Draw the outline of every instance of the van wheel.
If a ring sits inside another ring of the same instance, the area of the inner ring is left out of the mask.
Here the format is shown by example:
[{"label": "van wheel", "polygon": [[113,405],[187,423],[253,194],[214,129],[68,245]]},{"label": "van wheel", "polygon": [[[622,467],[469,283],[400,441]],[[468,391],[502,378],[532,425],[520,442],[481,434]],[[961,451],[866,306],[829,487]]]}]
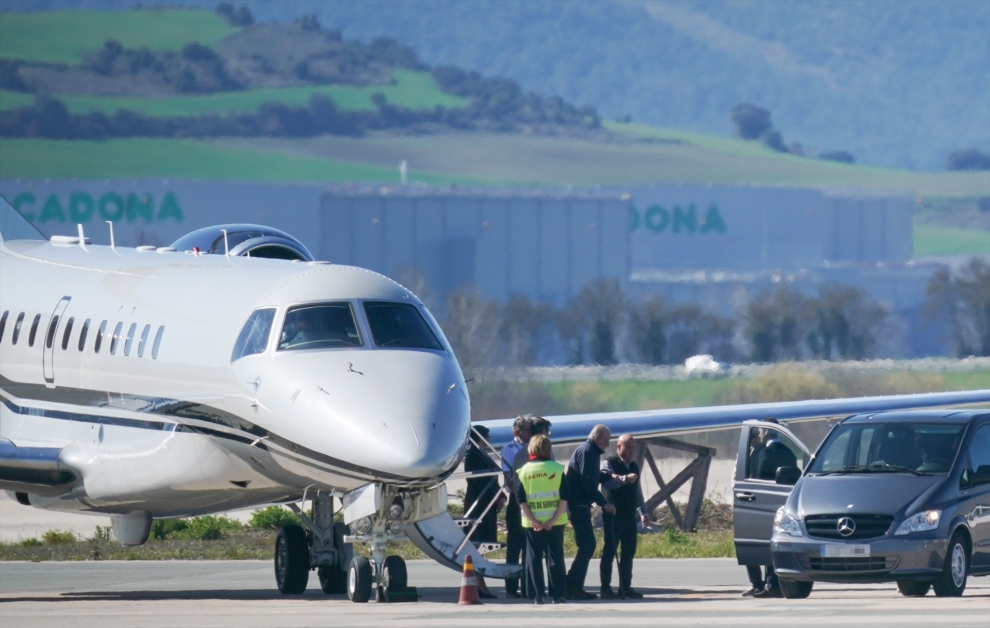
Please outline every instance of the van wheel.
[{"label": "van wheel", "polygon": [[942,572],[934,583],[934,590],[937,597],[957,597],[962,595],[967,582],[969,554],[966,541],[960,533],[954,533],[949,541],[947,554]]},{"label": "van wheel", "polygon": [[810,582],[789,581],[781,579],[779,582],[779,586],[784,597],[788,599],[803,599],[808,597],[812,591],[814,583]]},{"label": "van wheel", "polygon": [[922,597],[926,595],[931,587],[931,583],[927,582],[922,582],[914,580],[897,580],[897,586],[898,590],[903,596],[912,597]]}]

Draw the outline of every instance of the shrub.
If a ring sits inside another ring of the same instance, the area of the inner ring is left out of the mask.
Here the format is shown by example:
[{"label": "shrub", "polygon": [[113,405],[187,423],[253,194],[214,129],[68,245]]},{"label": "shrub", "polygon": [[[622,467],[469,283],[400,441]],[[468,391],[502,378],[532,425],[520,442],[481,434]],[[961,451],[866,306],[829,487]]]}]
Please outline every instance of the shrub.
[{"label": "shrub", "polygon": [[72,531],[49,530],[42,535],[42,541],[47,545],[65,545],[74,543],[78,541],[76,536]]},{"label": "shrub", "polygon": [[732,108],[731,118],[736,128],[736,135],[742,139],[753,140],[758,139],[773,131],[773,126],[770,112],[752,103],[739,103]]},{"label": "shrub", "polygon": [[185,530],[188,526],[188,521],[181,519],[157,519],[152,523],[151,537],[158,540],[164,540],[170,538],[177,538],[177,533]]},{"label": "shrub", "polygon": [[230,533],[243,529],[243,525],[226,517],[206,516],[191,519],[187,528],[179,533],[179,538],[199,540],[216,540]]},{"label": "shrub", "polygon": [[823,152],[819,157],[819,159],[848,164],[852,164],[855,160],[853,155],[847,151],[841,150],[836,151]]},{"label": "shrub", "polygon": [[979,171],[990,170],[990,154],[974,148],[955,150],[949,156],[947,162],[947,170],[954,171]]},{"label": "shrub", "polygon": [[258,529],[276,529],[288,525],[300,525],[301,523],[298,517],[292,512],[280,506],[275,505],[254,511],[249,523],[250,527]]},{"label": "shrub", "polygon": [[21,541],[19,545],[26,547],[35,547],[43,545],[42,541],[36,538],[29,538]]},{"label": "shrub", "polygon": [[681,544],[687,542],[688,539],[686,534],[675,528],[667,528],[664,532],[665,538],[668,543],[675,544]]}]

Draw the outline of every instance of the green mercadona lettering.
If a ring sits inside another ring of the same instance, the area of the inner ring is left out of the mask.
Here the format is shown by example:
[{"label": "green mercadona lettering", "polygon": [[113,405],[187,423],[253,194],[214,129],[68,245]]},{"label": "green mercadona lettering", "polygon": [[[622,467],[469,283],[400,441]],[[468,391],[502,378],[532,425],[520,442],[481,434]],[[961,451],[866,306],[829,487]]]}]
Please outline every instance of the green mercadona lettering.
[{"label": "green mercadona lettering", "polygon": [[726,224],[717,206],[713,201],[699,219],[699,213],[695,204],[691,203],[685,209],[678,205],[670,209],[659,205],[652,205],[642,212],[633,206],[629,206],[630,218],[630,232],[634,232],[641,228],[657,234],[667,231],[674,234],[687,233],[726,233]]},{"label": "green mercadona lettering", "polygon": [[36,197],[33,193],[27,192],[17,195],[12,203],[29,221],[40,224],[51,222],[85,223],[92,220],[137,222],[141,221],[149,223],[170,220],[183,223],[184,215],[174,192],[166,192],[157,204],[153,195],[149,193],[145,194],[108,192],[96,198],[87,192],[76,191],[71,193],[65,201],[55,193],[49,194],[41,203],[41,197]]}]

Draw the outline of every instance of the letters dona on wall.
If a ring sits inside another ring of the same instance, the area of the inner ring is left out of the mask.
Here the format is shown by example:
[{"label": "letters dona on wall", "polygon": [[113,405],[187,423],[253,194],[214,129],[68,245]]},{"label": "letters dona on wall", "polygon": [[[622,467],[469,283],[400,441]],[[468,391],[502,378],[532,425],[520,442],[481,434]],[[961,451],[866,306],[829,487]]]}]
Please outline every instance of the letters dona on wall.
[{"label": "letters dona on wall", "polygon": [[726,224],[717,206],[713,201],[701,215],[694,202],[685,207],[678,205],[669,208],[656,204],[652,205],[641,211],[635,207],[630,206],[630,233],[643,228],[646,232],[658,234],[668,232],[673,234],[690,233],[726,233]]}]

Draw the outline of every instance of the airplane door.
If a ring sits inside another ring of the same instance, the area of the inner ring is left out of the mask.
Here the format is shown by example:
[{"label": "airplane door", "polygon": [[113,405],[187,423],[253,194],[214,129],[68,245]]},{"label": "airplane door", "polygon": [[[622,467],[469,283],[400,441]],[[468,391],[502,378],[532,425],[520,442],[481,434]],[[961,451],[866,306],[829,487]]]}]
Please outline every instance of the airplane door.
[{"label": "airplane door", "polygon": [[[741,431],[733,490],[734,520],[734,538],[738,565],[771,565],[770,541],[773,521],[776,511],[784,505],[792,490],[792,486],[775,484],[776,469],[780,466],[797,466],[802,472],[810,457],[808,449],[787,429],[772,423],[754,421],[743,424]],[[779,441],[768,454],[779,453],[764,456],[762,466],[760,455],[773,440]]]},{"label": "airplane door", "polygon": [[46,386],[51,387],[55,386],[53,361],[55,345],[57,344],[56,338],[60,321],[71,299],[67,296],[62,298],[56,306],[46,328],[43,350],[43,367]]}]

